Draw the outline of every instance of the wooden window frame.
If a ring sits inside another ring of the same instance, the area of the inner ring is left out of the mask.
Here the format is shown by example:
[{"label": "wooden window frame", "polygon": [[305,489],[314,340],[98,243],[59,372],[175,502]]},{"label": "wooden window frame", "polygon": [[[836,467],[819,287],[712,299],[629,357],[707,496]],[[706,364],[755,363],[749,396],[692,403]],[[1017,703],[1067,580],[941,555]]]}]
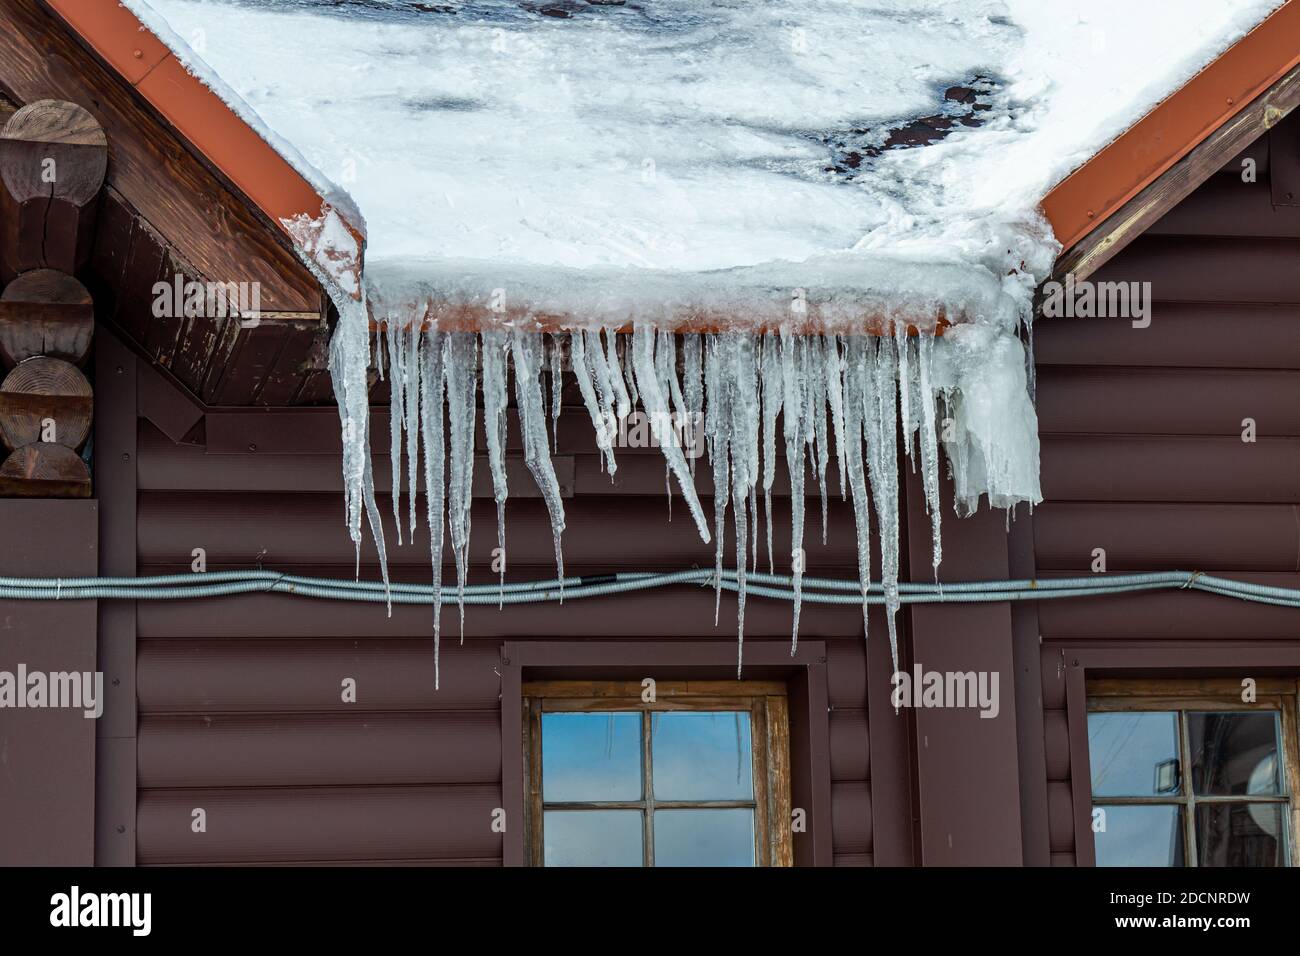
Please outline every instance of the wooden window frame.
[{"label": "wooden window frame", "polygon": [[[526,860],[530,866],[544,866],[543,822],[545,809],[634,809],[643,812],[643,865],[654,867],[654,815],[656,810],[695,808],[753,808],[756,866],[793,866],[789,740],[789,708],[786,683],[779,681],[656,681],[654,701],[643,701],[644,686],[640,681],[548,680],[522,682],[523,748],[524,752]],[[640,712],[642,793],[640,800],[544,803],[542,795],[541,716],[546,712],[592,713],[613,712]],[[651,719],[654,713],[703,711],[750,713],[753,783],[753,799],[666,801],[654,797]]]},{"label": "wooden window frame", "polygon": [[[1235,678],[1173,679],[1100,679],[1087,680],[1085,714],[1116,712],[1172,712],[1176,715],[1179,746],[1180,786],[1178,794],[1120,797],[1093,795],[1090,765],[1086,785],[1089,796],[1088,811],[1096,804],[1117,806],[1150,805],[1180,807],[1184,844],[1184,867],[1201,867],[1195,832],[1195,808],[1202,804],[1274,803],[1288,807],[1287,865],[1300,867],[1300,724],[1297,720],[1300,681],[1290,678],[1256,678],[1254,701],[1242,701],[1243,680]],[[1195,795],[1191,782],[1191,758],[1187,727],[1187,712],[1263,712],[1276,714],[1281,755],[1280,795]]]}]

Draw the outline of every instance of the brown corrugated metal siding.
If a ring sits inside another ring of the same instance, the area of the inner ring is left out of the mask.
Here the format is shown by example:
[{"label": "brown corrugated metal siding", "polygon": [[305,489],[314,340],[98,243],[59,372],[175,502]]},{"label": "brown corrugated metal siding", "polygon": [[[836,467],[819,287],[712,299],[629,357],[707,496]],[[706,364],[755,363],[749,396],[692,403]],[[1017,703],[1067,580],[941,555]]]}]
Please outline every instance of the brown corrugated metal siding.
[{"label": "brown corrugated metal siding", "polygon": [[[736,604],[724,594],[720,623],[714,628],[711,590],[678,589],[557,605],[467,608],[464,645],[458,644],[456,608],[444,609],[441,690],[435,693],[430,609],[341,604],[272,596],[138,605],[138,863],[167,864],[428,862],[490,866],[502,861],[502,837],[489,827],[493,808],[502,806],[501,650],[504,639],[733,640]],[[193,548],[205,548],[209,568],[264,566],[324,576],[350,577],[355,557],[343,523],[337,454],[281,454],[264,442],[255,451],[218,455],[199,446],[174,444],[142,418],[138,438],[138,573],[188,571]],[[590,424],[567,414],[561,425],[561,454],[572,453],[578,488],[604,488],[566,500],[565,560],[568,574],[712,565],[712,547],[701,543],[679,496],[670,523],[659,451],[619,451],[619,486],[599,476]],[[805,607],[801,637],[826,644],[830,789],[834,863],[859,865],[873,861],[865,667],[859,609]],[[525,477],[506,509],[511,579],[553,577],[553,550],[545,510]],[[808,562],[819,574],[851,574],[855,561],[851,514],[836,498],[827,546],[820,543],[820,508],[809,501]],[[489,566],[496,543],[494,503],[478,497],[473,510],[472,581],[494,581]],[[790,607],[751,598],[745,638],[789,645]],[[396,579],[427,579],[427,534],[399,549],[384,496],[391,567]],[[788,497],[778,500],[777,554],[789,554]],[[358,701],[342,703],[339,684],[345,676],[357,680]],[[362,577],[377,578],[372,544],[363,547]],[[193,809],[207,811],[207,833],[191,832]],[[375,458],[381,488],[388,482],[387,455]],[[444,580],[455,582],[449,551]]]},{"label": "brown corrugated metal siding", "polygon": [[[1274,205],[1268,169],[1300,158],[1300,124],[1294,116],[1252,147],[1250,156],[1260,157],[1257,182],[1243,182],[1240,162],[1231,162],[1101,270],[1095,281],[1151,281],[1154,303],[1150,328],[1136,329],[1123,319],[1041,319],[1035,334],[1044,503],[1033,515],[1034,555],[1040,576],[1089,574],[1095,548],[1104,548],[1108,572],[1198,570],[1277,586],[1300,587],[1300,223],[1300,206]],[[1076,862],[1076,840],[1089,838],[1076,802],[1087,801],[1088,781],[1072,779],[1071,738],[1081,738],[1083,709],[1066,703],[1073,648],[1095,644],[1147,647],[1164,668],[1178,668],[1188,641],[1224,647],[1247,638],[1294,645],[1299,632],[1294,611],[1189,592],[1159,593],[1042,603],[1038,606],[1050,861],[1065,866]],[[1257,423],[1257,442],[1242,441],[1244,418]],[[1077,860],[1091,860],[1090,846]]]}]

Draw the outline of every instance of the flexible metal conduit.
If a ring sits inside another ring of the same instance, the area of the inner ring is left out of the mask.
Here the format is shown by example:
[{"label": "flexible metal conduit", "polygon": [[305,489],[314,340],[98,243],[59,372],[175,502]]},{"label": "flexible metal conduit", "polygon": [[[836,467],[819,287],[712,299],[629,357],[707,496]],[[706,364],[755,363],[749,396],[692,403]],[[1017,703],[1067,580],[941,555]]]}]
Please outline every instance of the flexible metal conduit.
[{"label": "flexible metal conduit", "polygon": [[[434,592],[431,585],[330,579],[251,570],[210,572],[122,578],[0,578],[0,600],[182,600],[256,593],[278,593],[332,600],[406,604],[433,604]],[[1174,571],[1123,575],[1098,575],[1080,578],[1005,580],[937,584],[898,583],[897,600],[903,604],[979,603],[1074,598],[1167,589],[1191,589],[1258,603],[1300,608],[1300,590],[1251,584],[1193,572]],[[670,572],[628,572],[516,583],[468,585],[464,590],[465,605],[528,604],[598,597],[684,584],[714,587],[716,573],[708,568]],[[861,584],[855,580],[803,577],[802,601],[815,604],[860,605],[864,599]],[[753,572],[746,576],[748,595],[791,601],[795,598],[792,577]],[[884,605],[888,599],[880,583],[870,583],[864,600],[871,605]],[[728,569],[721,574],[721,588],[738,591],[738,574]],[[458,592],[455,586],[443,587],[441,604],[457,604]]]}]

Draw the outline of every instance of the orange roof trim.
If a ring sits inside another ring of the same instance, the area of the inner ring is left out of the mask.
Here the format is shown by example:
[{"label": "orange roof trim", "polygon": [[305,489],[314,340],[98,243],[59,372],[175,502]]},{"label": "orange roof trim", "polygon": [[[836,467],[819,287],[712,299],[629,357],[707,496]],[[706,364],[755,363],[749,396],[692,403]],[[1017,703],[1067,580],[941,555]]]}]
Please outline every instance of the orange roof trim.
[{"label": "orange roof trim", "polygon": [[1067,251],[1300,63],[1300,2],[1287,2],[1124,133],[1050,191],[1040,205]]},{"label": "orange roof trim", "polygon": [[[189,73],[175,55],[127,8],[114,0],[44,0],[45,4],[111,68],[120,74],[207,160],[288,236],[284,222],[302,216],[318,220],[326,202],[317,189],[199,78]],[[356,240],[358,250],[364,250],[365,232],[335,209]]]}]

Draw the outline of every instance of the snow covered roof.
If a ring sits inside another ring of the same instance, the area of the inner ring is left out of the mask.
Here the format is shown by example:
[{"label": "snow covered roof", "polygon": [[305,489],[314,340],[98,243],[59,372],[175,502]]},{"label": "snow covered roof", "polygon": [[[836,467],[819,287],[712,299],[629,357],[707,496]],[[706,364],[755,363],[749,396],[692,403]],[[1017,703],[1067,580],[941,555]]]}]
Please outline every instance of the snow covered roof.
[{"label": "snow covered roof", "polygon": [[[792,302],[826,327],[904,312],[912,322],[940,314],[1014,325],[1057,250],[1038,204],[1050,189],[1263,19],[1278,0],[1124,2],[881,0],[735,2],[731,0],[439,0],[123,0],[181,60],[342,210],[359,209],[367,225],[365,288],[377,315],[418,309],[446,318],[536,315],[578,323],[788,321]],[[347,235],[328,224],[299,224],[297,236],[318,250]],[[925,145],[904,134],[924,119],[945,135]]]}]

